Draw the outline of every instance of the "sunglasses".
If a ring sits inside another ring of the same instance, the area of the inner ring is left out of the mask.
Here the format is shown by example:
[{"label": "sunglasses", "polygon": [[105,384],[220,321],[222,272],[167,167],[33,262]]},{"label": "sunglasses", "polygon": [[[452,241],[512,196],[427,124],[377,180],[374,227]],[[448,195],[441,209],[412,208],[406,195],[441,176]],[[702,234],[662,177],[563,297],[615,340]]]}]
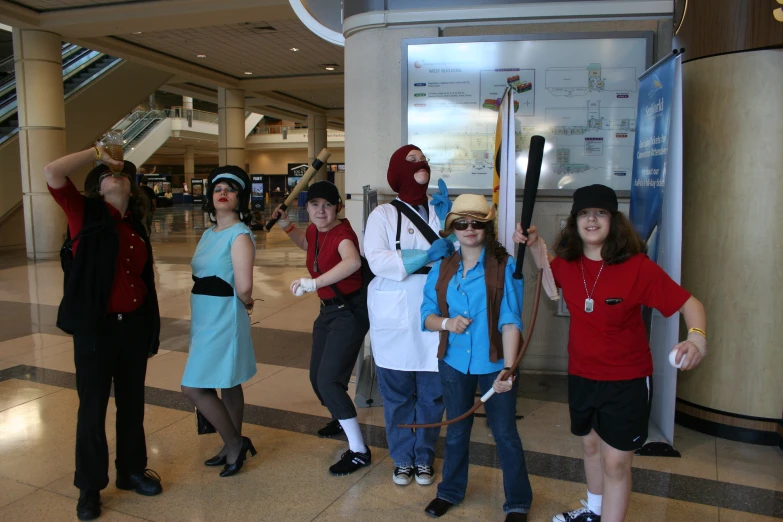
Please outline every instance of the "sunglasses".
[{"label": "sunglasses", "polygon": [[452,226],[456,230],[461,231],[465,231],[470,227],[474,230],[484,230],[487,226],[487,222],[473,221],[455,221]]},{"label": "sunglasses", "polygon": [[98,182],[98,186],[100,186],[101,182],[106,178],[111,176],[116,177],[125,177],[129,179],[130,179],[130,176],[124,172],[122,172],[115,174],[109,170],[104,173],[99,177]]}]

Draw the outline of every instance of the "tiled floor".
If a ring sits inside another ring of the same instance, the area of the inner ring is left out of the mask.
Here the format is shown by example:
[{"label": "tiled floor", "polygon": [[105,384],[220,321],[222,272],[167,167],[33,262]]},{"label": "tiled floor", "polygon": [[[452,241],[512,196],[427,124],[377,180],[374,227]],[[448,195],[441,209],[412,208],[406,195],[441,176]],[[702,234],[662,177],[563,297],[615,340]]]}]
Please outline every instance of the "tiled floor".
[{"label": "tiled floor", "polygon": [[[423,509],[434,496],[436,487],[398,487],[391,483],[393,464],[388,457],[381,408],[359,409],[359,419],[373,454],[373,466],[349,477],[333,478],[325,470],[346,447],[344,440],[324,440],[313,436],[329,415],[313,396],[307,373],[310,327],[319,310],[315,296],[296,298],[286,290],[290,281],[305,274],[304,257],[276,228],[269,236],[258,234],[254,295],[263,298],[252,317],[258,373],[244,385],[246,403],[245,432],[260,450],[238,477],[220,480],[215,469],[201,464],[221,446],[216,435],[196,436],[192,407],[180,393],[180,380],[187,356],[189,323],[190,257],[205,226],[199,212],[166,209],[157,213],[152,244],[156,258],[156,279],[163,322],[161,351],[148,363],[146,427],[150,466],[163,476],[164,494],[149,499],[109,486],[103,493],[103,520],[205,521],[210,520],[328,521],[335,520],[426,520]],[[22,254],[0,253],[0,521],[73,521],[77,491],[73,486],[75,423],[77,406],[71,339],[54,327],[63,277],[58,262],[28,263]],[[783,453],[779,449],[725,441],[677,426],[675,444],[682,454],[680,459],[637,457],[634,461],[634,487],[628,521],[720,521],[745,522],[783,519]],[[578,506],[585,494],[580,442],[570,435],[563,377],[531,374],[524,376],[518,401],[519,425],[535,495],[530,521],[548,521],[557,512]],[[450,511],[444,520],[502,520],[502,479],[493,441],[484,419],[478,418],[472,434],[470,481],[466,501]],[[110,401],[107,432],[111,448],[114,443],[114,402]]]}]

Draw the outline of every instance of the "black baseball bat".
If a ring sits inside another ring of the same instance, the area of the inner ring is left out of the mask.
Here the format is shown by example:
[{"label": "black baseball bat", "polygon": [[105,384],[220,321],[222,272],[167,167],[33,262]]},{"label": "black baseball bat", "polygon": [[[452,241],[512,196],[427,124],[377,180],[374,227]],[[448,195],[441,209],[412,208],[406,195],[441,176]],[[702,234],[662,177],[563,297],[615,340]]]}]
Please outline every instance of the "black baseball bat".
[{"label": "black baseball bat", "polygon": [[[285,202],[281,205],[281,209],[285,211],[289,205],[296,201],[298,194],[308,186],[311,179],[316,173],[328,160],[332,152],[325,148],[323,148],[311,165],[291,192]],[[272,218],[267,223],[265,228],[268,233],[278,220],[278,218]]]},{"label": "black baseball bat", "polygon": [[[522,213],[520,222],[523,231],[526,235],[531,223],[541,171],[544,150],[545,138],[539,135],[531,136],[523,197]],[[514,279],[521,279],[526,244],[519,244],[516,257],[516,269],[513,275]]]}]

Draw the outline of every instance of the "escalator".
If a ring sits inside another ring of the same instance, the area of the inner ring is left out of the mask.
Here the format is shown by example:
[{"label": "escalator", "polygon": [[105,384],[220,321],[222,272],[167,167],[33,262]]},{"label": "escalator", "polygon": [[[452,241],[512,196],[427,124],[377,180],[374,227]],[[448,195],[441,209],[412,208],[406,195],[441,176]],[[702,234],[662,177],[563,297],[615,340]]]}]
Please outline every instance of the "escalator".
[{"label": "escalator", "polygon": [[[62,49],[63,63],[63,81],[65,108],[66,152],[70,153],[85,149],[97,140],[119,120],[153,92],[172,78],[172,73],[141,64],[118,59],[101,53],[70,44],[64,44]],[[14,248],[25,244],[22,205],[22,162],[17,112],[16,85],[13,68],[6,64],[4,71],[8,73],[0,78],[0,176],[4,183],[4,190],[0,198],[0,248]],[[74,175],[74,182],[80,186],[88,169]],[[150,133],[149,129],[141,129],[137,134]]]},{"label": "escalator", "polygon": [[[120,59],[71,44],[64,43],[62,47],[62,62],[64,94],[66,99],[87,85],[96,78],[120,62]],[[18,132],[17,94],[15,73],[11,72],[0,83],[0,145]]]},{"label": "escalator", "polygon": [[124,149],[125,156],[131,151],[153,130],[158,123],[168,117],[167,111],[162,110],[160,111],[150,111],[143,114],[132,123],[127,129],[123,130],[123,137],[125,142]]}]

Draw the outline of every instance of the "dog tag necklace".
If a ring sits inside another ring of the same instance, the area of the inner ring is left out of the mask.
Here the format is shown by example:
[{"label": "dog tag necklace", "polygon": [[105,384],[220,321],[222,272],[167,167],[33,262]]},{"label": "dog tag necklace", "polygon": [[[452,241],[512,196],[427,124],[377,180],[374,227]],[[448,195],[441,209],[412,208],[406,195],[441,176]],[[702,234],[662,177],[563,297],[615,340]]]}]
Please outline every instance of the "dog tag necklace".
[{"label": "dog tag necklace", "polygon": [[604,261],[602,264],[597,275],[591,292],[588,292],[587,287],[584,269],[583,256],[580,260],[583,282],[587,296],[585,300],[585,309],[584,307],[586,313],[592,313],[594,309],[594,301],[592,297],[602,270],[604,266]]}]

